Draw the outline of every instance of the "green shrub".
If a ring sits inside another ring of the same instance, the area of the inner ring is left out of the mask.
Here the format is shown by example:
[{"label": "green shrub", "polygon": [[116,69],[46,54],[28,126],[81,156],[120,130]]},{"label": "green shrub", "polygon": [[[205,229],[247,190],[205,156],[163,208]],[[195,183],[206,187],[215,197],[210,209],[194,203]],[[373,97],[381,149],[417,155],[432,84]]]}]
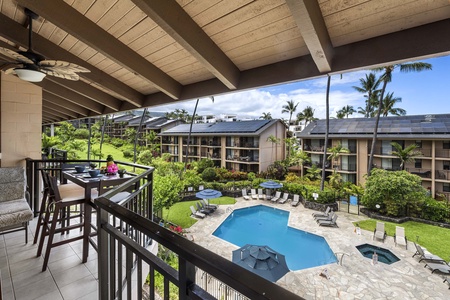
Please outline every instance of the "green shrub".
[{"label": "green shrub", "polygon": [[211,167],[207,167],[201,174],[201,176],[204,181],[211,182],[215,180],[216,178],[216,173],[215,168]]},{"label": "green shrub", "polygon": [[84,128],[78,128],[80,129],[76,129],[74,133],[74,137],[78,139],[89,139],[89,130]]},{"label": "green shrub", "polygon": [[206,158],[203,158],[197,162],[197,172],[200,174],[202,174],[205,169],[214,167],[214,161],[210,159]]},{"label": "green shrub", "polygon": [[249,181],[253,181],[256,177],[255,173],[254,172],[250,172],[247,174],[247,178]]},{"label": "green shrub", "polygon": [[126,149],[122,151],[124,157],[127,158],[133,158],[134,156],[134,151],[129,149]]},{"label": "green shrub", "polygon": [[110,142],[111,144],[117,148],[119,148],[123,146],[126,142],[125,140],[118,138],[112,138]]},{"label": "green shrub", "polygon": [[450,214],[450,210],[445,203],[441,202],[435,200],[430,197],[425,200],[420,209],[421,209],[422,214],[422,218],[433,221],[438,222],[444,222],[448,221],[448,217]]}]

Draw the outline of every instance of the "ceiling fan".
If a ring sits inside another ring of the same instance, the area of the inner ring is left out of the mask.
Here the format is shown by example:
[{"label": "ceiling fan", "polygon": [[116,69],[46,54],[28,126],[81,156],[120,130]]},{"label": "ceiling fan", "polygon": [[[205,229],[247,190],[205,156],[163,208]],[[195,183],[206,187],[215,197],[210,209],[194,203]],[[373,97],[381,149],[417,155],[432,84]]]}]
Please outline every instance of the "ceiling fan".
[{"label": "ceiling fan", "polygon": [[76,64],[64,61],[56,60],[46,60],[44,56],[34,52],[32,49],[32,20],[38,18],[38,15],[25,7],[25,13],[28,18],[29,29],[28,44],[28,49],[25,51],[14,51],[0,46],[0,54],[14,60],[15,61],[8,61],[3,64],[3,67],[7,67],[13,65],[17,65],[4,71],[7,74],[15,74],[22,80],[33,82],[41,82],[45,76],[49,75],[70,80],[79,80],[79,75],[76,73],[83,72],[90,72],[89,70]]}]

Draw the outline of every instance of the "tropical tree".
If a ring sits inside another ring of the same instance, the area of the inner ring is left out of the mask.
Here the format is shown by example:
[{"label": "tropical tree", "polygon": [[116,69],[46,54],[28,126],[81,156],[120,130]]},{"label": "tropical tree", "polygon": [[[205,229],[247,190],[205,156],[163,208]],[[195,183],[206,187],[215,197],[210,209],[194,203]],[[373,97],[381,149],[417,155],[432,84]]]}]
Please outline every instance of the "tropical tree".
[{"label": "tropical tree", "polygon": [[343,117],[348,118],[349,115],[351,115],[356,112],[356,111],[353,106],[348,105],[344,106],[344,107],[337,111],[337,118],[340,119],[345,118]]},{"label": "tropical tree", "polygon": [[378,127],[380,117],[383,106],[383,102],[384,94],[386,89],[387,83],[392,81],[392,74],[395,69],[399,69],[401,73],[402,72],[418,72],[426,70],[432,70],[432,65],[428,63],[418,62],[413,63],[397,64],[376,68],[375,71],[382,71],[383,73],[380,78],[383,83],[383,85],[379,99],[378,109],[376,117],[373,136],[371,148],[368,165],[368,175],[370,176],[373,163],[374,152],[376,144],[377,139]]},{"label": "tropical tree", "polygon": [[350,150],[344,147],[343,147],[341,143],[338,144],[338,145],[331,148],[327,148],[329,149],[326,151],[330,153],[327,159],[333,162],[334,160],[334,165],[337,165],[339,157],[342,153],[350,153]]},{"label": "tropical tree", "polygon": [[272,116],[270,112],[263,112],[261,116],[258,118],[262,119],[267,120],[272,120]]},{"label": "tropical tree", "polygon": [[298,102],[296,103],[295,104],[293,100],[290,100],[286,102],[287,104],[282,107],[282,113],[289,113],[289,121],[288,126],[290,126],[291,125],[291,121],[293,113],[295,113],[296,110],[298,105]]},{"label": "tropical tree", "polygon": [[310,122],[311,122],[318,119],[314,117],[314,113],[315,111],[311,106],[307,106],[303,111],[298,113],[297,116],[297,120],[298,122],[305,121],[305,127]]},{"label": "tropical tree", "polygon": [[316,164],[312,164],[312,166],[311,167],[307,169],[307,174],[304,176],[314,181],[320,179],[321,179],[321,169],[318,168]]},{"label": "tropical tree", "polygon": [[395,97],[393,96],[393,92],[389,93],[388,92],[386,96],[383,100],[383,105],[381,114],[385,117],[389,115],[402,116],[406,115],[406,110],[399,108],[394,107],[397,103],[402,102],[402,98],[400,97]]},{"label": "tropical tree", "polygon": [[365,108],[358,107],[358,113],[362,114],[367,118],[372,117],[374,112],[377,101],[377,98],[379,93],[379,89],[378,89],[380,82],[376,77],[375,73],[371,72],[371,73],[365,75],[365,78],[360,78],[360,86],[353,86],[354,89],[359,92],[364,94],[366,106]]},{"label": "tropical tree", "polygon": [[329,124],[329,95],[330,89],[331,77],[328,73],[327,75],[327,79],[326,100],[326,121],[324,151],[324,153],[322,161],[321,180],[320,186],[320,190],[322,191],[324,190],[325,176],[326,160],[326,156],[328,145]]},{"label": "tropical tree", "polygon": [[396,150],[391,152],[391,154],[399,158],[401,162],[400,166],[401,170],[405,170],[405,164],[410,162],[414,162],[416,157],[418,157],[423,156],[422,152],[415,149],[418,147],[416,144],[412,144],[405,148],[404,148],[399,144],[396,142],[392,142],[391,144]]}]

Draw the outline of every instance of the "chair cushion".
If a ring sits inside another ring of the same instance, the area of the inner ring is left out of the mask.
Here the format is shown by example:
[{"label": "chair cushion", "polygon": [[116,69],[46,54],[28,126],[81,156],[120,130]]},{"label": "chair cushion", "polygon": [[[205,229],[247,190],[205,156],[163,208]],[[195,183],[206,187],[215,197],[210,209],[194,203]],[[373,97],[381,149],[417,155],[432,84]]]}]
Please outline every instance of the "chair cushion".
[{"label": "chair cushion", "polygon": [[3,201],[0,205],[0,229],[4,229],[5,227],[9,227],[22,224],[22,223],[27,222],[33,219],[33,214],[30,208],[25,199],[16,199],[18,200]]}]

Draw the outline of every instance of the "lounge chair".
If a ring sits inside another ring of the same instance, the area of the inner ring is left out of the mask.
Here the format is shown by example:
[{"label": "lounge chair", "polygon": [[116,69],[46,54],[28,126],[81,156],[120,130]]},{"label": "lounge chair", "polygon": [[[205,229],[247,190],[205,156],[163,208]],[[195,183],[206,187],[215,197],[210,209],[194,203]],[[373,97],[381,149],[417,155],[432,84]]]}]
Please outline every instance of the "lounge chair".
[{"label": "lounge chair", "polygon": [[315,217],[316,222],[319,223],[319,221],[331,221],[335,214],[332,210],[331,213],[327,216],[323,216]]},{"label": "lounge chair", "polygon": [[247,190],[246,189],[242,189],[242,197],[246,200],[250,200],[250,196],[247,195]]},{"label": "lounge chair", "polygon": [[258,189],[258,197],[260,200],[264,200],[265,198],[265,196],[263,192],[263,189]]},{"label": "lounge chair", "polygon": [[210,203],[208,203],[205,199],[201,199],[200,201],[202,205],[202,207],[207,209],[211,209],[215,211],[218,207],[218,205]]},{"label": "lounge chair", "polygon": [[332,220],[318,220],[318,222],[319,226],[336,227],[338,227],[336,221],[338,217],[338,215],[334,214],[333,215],[331,219]]},{"label": "lounge chair", "polygon": [[383,241],[384,242],[387,235],[386,231],[385,230],[385,223],[381,222],[377,222],[376,224],[376,228],[374,229],[373,240],[375,239],[379,239]]},{"label": "lounge chair", "polygon": [[277,202],[280,198],[281,196],[281,192],[279,191],[278,190],[275,194],[275,196],[271,198],[272,203],[273,202]]},{"label": "lounge chair", "polygon": [[196,204],[197,208],[197,212],[198,211],[204,214],[209,215],[209,214],[214,212],[214,210],[212,209],[208,209],[201,204],[203,203],[197,202]]},{"label": "lounge chair", "polygon": [[279,199],[278,203],[283,204],[287,201],[291,199],[288,199],[289,195],[289,193],[285,193],[287,192],[283,193],[283,195],[281,199]]},{"label": "lounge chair", "polygon": [[427,268],[431,269],[432,273],[437,273],[443,275],[450,275],[450,266],[446,263],[436,263],[428,262],[430,263],[426,263],[424,267],[429,267]]},{"label": "lounge chair", "polygon": [[194,206],[190,206],[191,212],[191,216],[192,216],[203,219],[204,217],[205,219],[206,215],[200,212],[195,210]]},{"label": "lounge chair", "polygon": [[292,206],[296,206],[298,205],[300,200],[300,196],[298,194],[294,194],[293,199],[293,201],[291,203]]},{"label": "lounge chair", "polygon": [[405,231],[404,227],[402,227],[396,226],[396,231],[394,237],[394,241],[396,246],[398,245],[396,244],[403,245],[406,247],[407,250],[407,239],[405,235]]},{"label": "lounge chair", "polygon": [[312,214],[314,218],[319,217],[327,217],[330,213],[331,209],[330,205],[329,207],[328,205],[325,211],[326,212],[314,213]]},{"label": "lounge chair", "polygon": [[445,278],[443,282],[443,283],[447,282],[448,285],[449,283],[449,290],[450,288],[450,282],[448,278]]},{"label": "lounge chair", "polygon": [[419,262],[421,262],[423,260],[427,262],[434,263],[445,263],[445,260],[440,257],[436,255],[434,255],[428,252],[423,248],[415,243],[414,244],[416,248],[416,251],[414,255],[411,257],[416,257],[414,256],[419,255]]},{"label": "lounge chair", "polygon": [[251,195],[252,199],[258,200],[258,194],[256,193],[256,189],[251,189]]}]

